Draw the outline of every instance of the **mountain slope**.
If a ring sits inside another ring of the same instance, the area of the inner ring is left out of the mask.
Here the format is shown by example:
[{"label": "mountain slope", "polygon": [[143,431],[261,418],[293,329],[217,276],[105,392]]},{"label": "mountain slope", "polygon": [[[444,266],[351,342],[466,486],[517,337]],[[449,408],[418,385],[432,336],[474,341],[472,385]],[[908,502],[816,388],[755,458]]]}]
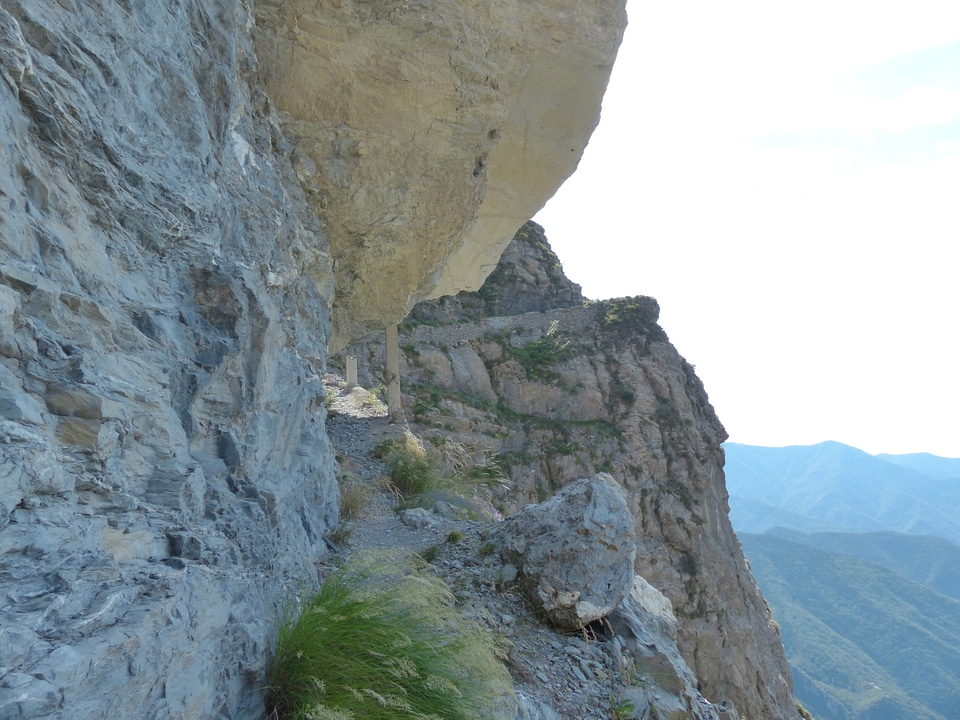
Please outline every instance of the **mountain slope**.
[{"label": "mountain slope", "polygon": [[950,479],[960,481],[960,458],[948,458],[937,456],[927,453],[917,453],[900,455],[880,454],[875,457],[887,462],[904,467],[937,479]]},{"label": "mountain slope", "polygon": [[878,563],[910,580],[960,602],[960,547],[944,539],[932,536],[919,536],[888,532],[872,533],[821,533],[807,534],[781,528],[773,528],[766,533],[831,552],[850,555],[869,562]]},{"label": "mountain slope", "polygon": [[[778,525],[801,531],[824,530],[855,532],[891,531],[939,536],[960,543],[960,482],[938,479],[835,442],[826,442],[817,445],[770,448],[725,443],[725,471],[735,527],[759,532]],[[772,513],[768,506],[790,514]]]},{"label": "mountain slope", "polygon": [[[729,520],[720,443],[727,437],[693,368],[678,354],[657,322],[659,309],[654,299],[640,297],[585,303],[576,287],[561,280],[540,228],[530,223],[522,229],[481,291],[423,304],[399,328],[400,372],[404,411],[412,429],[433,447],[458,457],[459,472],[506,475],[512,487],[495,489],[494,503],[507,515],[530,502],[545,500],[571,481],[606,471],[624,487],[635,519],[638,542],[635,570],[671,601],[679,619],[677,647],[696,674],[703,694],[713,702],[731,701],[739,714],[759,718],[796,718],[787,663],[767,607],[749,572]],[[347,347],[357,360],[359,382],[371,388],[381,381],[385,358],[381,333]]]},{"label": "mountain slope", "polygon": [[796,695],[819,719],[888,720],[912,718],[919,720],[945,720],[960,717],[960,602],[946,597],[877,564],[807,546],[774,535],[741,534],[741,540],[752,569],[780,624],[785,649],[796,680]]}]

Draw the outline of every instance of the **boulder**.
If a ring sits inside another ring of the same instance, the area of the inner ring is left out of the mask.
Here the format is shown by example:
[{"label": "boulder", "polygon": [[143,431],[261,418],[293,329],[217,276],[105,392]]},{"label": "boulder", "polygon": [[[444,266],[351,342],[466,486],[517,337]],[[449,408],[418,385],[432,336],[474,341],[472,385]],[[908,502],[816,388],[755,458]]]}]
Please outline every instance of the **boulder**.
[{"label": "boulder", "polygon": [[528,506],[506,522],[503,531],[502,559],[519,569],[521,583],[529,599],[552,622],[563,629],[578,629],[609,614],[628,594],[633,584],[636,541],[633,518],[620,485],[609,474],[599,473],[593,477],[575,481],[545,503]]}]

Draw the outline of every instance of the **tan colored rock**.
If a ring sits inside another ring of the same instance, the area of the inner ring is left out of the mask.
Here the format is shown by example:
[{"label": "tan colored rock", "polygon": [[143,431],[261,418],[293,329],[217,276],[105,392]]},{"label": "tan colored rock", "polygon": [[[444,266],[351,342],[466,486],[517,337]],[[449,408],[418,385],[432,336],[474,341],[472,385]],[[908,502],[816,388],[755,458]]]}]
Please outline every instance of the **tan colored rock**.
[{"label": "tan colored rock", "polygon": [[353,0],[260,0],[257,4],[257,45],[262,81],[274,105],[286,113],[285,132],[295,141],[296,170],[308,197],[323,219],[335,262],[338,287],[333,307],[334,351],[350,339],[403,318],[417,300],[479,287],[520,225],[536,212],[575,168],[599,117],[600,103],[625,25],[625,0],[408,0],[360,2]]}]

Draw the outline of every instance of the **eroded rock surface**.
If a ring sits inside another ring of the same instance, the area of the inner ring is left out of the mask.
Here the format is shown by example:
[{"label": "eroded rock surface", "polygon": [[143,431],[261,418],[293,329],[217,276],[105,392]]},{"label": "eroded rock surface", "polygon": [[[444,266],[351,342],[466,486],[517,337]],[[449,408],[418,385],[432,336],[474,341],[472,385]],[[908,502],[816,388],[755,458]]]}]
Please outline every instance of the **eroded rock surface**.
[{"label": "eroded rock surface", "polygon": [[629,594],[610,616],[608,621],[617,641],[623,644],[622,650],[630,665],[628,673],[643,680],[625,689],[624,696],[632,711],[632,717],[638,720],[655,717],[667,720],[714,719],[725,715],[730,718],[740,717],[730,703],[726,707],[716,706],[706,700],[698,689],[698,680],[677,649],[677,621],[670,601],[643,578],[637,575]]},{"label": "eroded rock surface", "polygon": [[261,717],[262,691],[278,606],[310,578],[313,559],[326,552],[323,534],[336,523],[338,498],[324,420],[322,373],[333,275],[320,224],[304,201],[298,181],[280,149],[286,142],[256,85],[249,7],[234,0],[106,2],[4,0],[0,12],[0,629],[0,717],[102,718]]},{"label": "eroded rock surface", "polygon": [[632,586],[636,541],[633,520],[622,488],[611,476],[601,473],[591,478],[570,483],[547,502],[526,507],[507,521],[502,530],[502,558],[518,569],[529,600],[560,628],[576,630],[607,616],[626,597]]},{"label": "eroded rock surface", "polygon": [[336,264],[338,286],[334,309],[334,349],[347,340],[401,319],[419,299],[479,288],[519,226],[536,213],[575,168],[599,117],[600,103],[626,23],[625,0],[373,0],[260,0],[257,4],[257,46],[264,86],[275,106],[285,112],[284,129],[296,143],[296,170],[310,201],[321,211]]}]

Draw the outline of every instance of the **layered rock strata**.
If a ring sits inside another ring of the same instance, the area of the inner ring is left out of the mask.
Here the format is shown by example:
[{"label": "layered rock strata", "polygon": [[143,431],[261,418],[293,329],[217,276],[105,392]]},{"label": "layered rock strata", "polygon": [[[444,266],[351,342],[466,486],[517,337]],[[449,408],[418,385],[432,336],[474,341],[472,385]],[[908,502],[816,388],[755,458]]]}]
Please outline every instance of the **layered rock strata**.
[{"label": "layered rock strata", "polygon": [[285,132],[296,142],[296,170],[310,201],[322,214],[335,261],[338,284],[334,307],[335,349],[344,341],[401,319],[419,299],[479,288],[519,226],[536,212],[575,168],[599,117],[600,103],[626,23],[625,0],[323,0],[260,0],[257,4],[257,47],[265,90],[283,114]]},{"label": "layered rock strata", "polygon": [[171,2],[2,2],[0,21],[0,655],[0,718],[250,718],[262,716],[262,691],[278,608],[305,583],[316,582],[312,562],[326,551],[323,534],[337,522],[338,498],[324,420],[322,374],[333,273],[321,228],[280,150],[287,144],[256,85],[249,9],[233,0]]},{"label": "layered rock strata", "polygon": [[[468,465],[508,472],[513,487],[497,495],[501,510],[509,515],[531,501],[543,501],[570,482],[602,471],[611,475],[625,488],[637,535],[636,571],[671,601],[678,620],[677,643],[708,701],[730,703],[747,717],[796,719],[789,672],[776,626],[748,568],[729,521],[721,442],[727,437],[692,366],[679,355],[657,323],[659,308],[653,298],[628,298],[516,315],[454,320],[456,307],[475,308],[478,297],[445,300],[443,314],[451,320],[440,324],[407,323],[401,326],[402,375],[407,413],[418,429],[440,447],[449,442],[465,449]],[[351,349],[361,359],[361,379],[375,385],[382,364],[381,345],[375,340]],[[524,273],[505,268],[506,276],[524,277]],[[521,232],[515,242],[525,242],[533,234]],[[527,257],[529,252],[512,251],[510,257]],[[525,273],[543,281],[544,273]]]}]

